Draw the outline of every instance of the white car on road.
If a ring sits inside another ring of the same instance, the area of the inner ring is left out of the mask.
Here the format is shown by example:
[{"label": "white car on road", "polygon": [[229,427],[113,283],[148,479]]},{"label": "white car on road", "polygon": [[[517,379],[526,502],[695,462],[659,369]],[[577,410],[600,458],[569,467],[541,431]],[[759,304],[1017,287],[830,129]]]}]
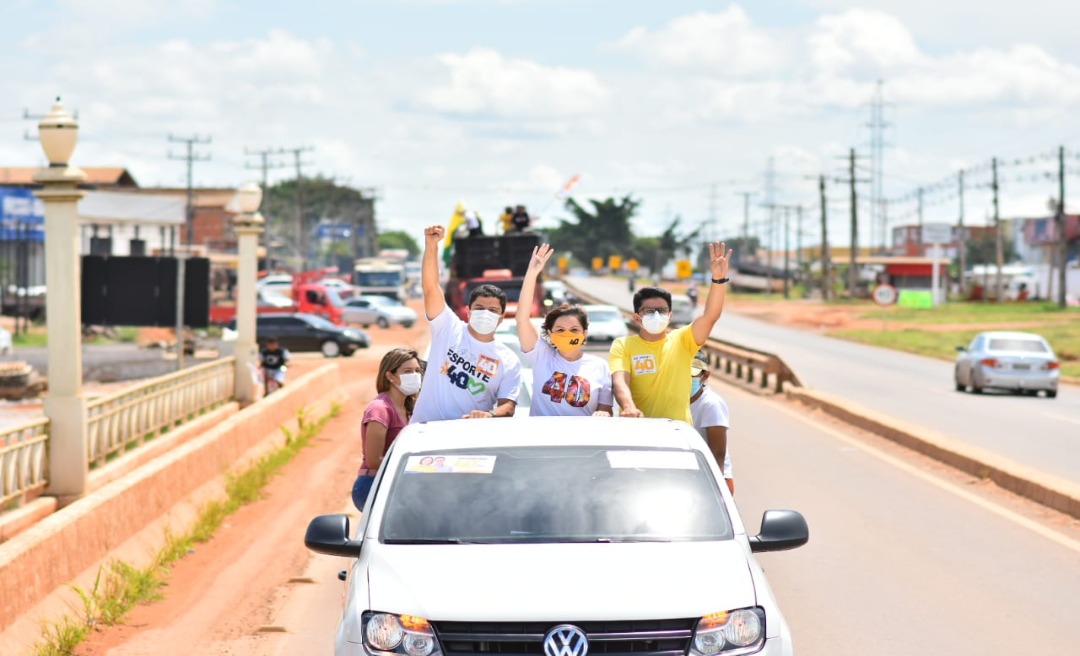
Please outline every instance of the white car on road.
[{"label": "white car on road", "polygon": [[613,305],[582,305],[588,317],[588,340],[593,341],[613,341],[618,338],[629,335],[626,321],[620,309]]},{"label": "white car on road", "polygon": [[808,528],[801,514],[788,510],[765,511],[759,535],[749,536],[713,457],[693,427],[672,420],[587,417],[530,417],[517,420],[451,420],[409,425],[399,434],[379,471],[354,535],[347,515],[322,515],[310,521],[304,543],[315,552],[349,558],[343,610],[334,639],[336,656],[454,656],[483,653],[582,656],[589,654],[647,654],[658,656],[792,655],[791,634],[753,552],[792,549],[808,541]]},{"label": "white car on road", "polygon": [[365,327],[375,324],[382,328],[387,328],[393,325],[400,325],[408,328],[416,323],[418,316],[416,312],[399,301],[388,297],[375,295],[353,297],[346,301],[342,313],[342,320],[347,324],[359,324]]}]

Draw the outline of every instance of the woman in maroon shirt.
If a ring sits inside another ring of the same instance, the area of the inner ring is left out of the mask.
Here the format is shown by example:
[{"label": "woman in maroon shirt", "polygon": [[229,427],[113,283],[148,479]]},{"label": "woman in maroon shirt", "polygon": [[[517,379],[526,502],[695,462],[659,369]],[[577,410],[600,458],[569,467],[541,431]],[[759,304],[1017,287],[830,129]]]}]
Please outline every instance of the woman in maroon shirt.
[{"label": "woman in maroon shirt", "polygon": [[376,382],[376,389],[379,393],[366,407],[362,420],[361,432],[363,457],[352,491],[352,499],[357,509],[362,511],[377,471],[396,436],[408,423],[421,385],[422,369],[417,352],[411,349],[399,348],[390,351],[382,358]]}]

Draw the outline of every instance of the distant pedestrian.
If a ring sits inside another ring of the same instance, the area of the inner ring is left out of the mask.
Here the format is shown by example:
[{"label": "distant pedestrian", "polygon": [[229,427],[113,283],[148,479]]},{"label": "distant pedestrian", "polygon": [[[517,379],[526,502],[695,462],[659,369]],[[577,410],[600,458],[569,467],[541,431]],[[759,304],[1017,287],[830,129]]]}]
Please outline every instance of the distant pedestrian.
[{"label": "distant pedestrian", "polygon": [[696,282],[691,280],[689,284],[687,289],[686,294],[690,301],[692,307],[696,308],[698,300],[699,294]]}]

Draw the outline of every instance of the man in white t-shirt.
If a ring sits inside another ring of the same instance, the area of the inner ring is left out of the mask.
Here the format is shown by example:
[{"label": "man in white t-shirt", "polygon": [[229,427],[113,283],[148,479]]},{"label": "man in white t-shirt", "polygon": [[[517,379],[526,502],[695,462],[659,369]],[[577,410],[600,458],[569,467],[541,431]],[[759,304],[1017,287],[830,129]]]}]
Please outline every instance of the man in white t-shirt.
[{"label": "man in white t-shirt", "polygon": [[706,442],[721,468],[729,490],[733,496],[735,488],[730,455],[727,445],[727,437],[729,426],[729,415],[728,406],[721,396],[710,388],[707,382],[709,375],[707,356],[699,351],[692,362],[691,367],[692,381],[690,403],[690,409],[694,426]]},{"label": "man in white t-shirt", "polygon": [[421,277],[426,315],[429,320],[432,338],[424,380],[411,419],[411,423],[462,418],[508,417],[513,415],[520,386],[520,361],[510,348],[494,340],[494,330],[502,320],[506,304],[505,292],[494,285],[480,285],[471,292],[469,300],[469,323],[462,322],[446,304],[439,282],[438,249],[445,232],[443,226],[431,226],[425,229],[425,249],[422,262]]}]

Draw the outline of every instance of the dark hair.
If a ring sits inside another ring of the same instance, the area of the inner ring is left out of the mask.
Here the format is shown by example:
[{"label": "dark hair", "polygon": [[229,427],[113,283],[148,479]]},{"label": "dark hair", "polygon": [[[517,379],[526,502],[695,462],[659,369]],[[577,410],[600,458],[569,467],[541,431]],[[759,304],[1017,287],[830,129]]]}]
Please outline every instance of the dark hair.
[{"label": "dark hair", "polygon": [[633,301],[634,313],[640,313],[641,307],[644,301],[653,298],[661,298],[666,302],[669,312],[672,304],[671,294],[666,290],[656,287],[642,287],[634,294]]},{"label": "dark hair", "polygon": [[581,324],[583,330],[588,330],[588,316],[584,309],[577,305],[563,303],[548,312],[544,319],[543,328],[546,333],[550,333],[553,328],[556,321],[563,316],[576,316]]},{"label": "dark hair", "polygon": [[[420,363],[423,371],[423,364],[415,350],[406,348],[395,348],[386,353],[381,360],[376,385],[377,392],[384,393],[390,390],[390,381],[386,378],[386,373],[395,373],[402,365],[410,360],[415,359]],[[417,394],[405,397],[406,419],[411,418]]]},{"label": "dark hair", "polygon": [[491,284],[482,284],[472,289],[469,296],[468,305],[470,308],[477,298],[495,298],[499,300],[502,311],[506,310],[507,298],[506,293],[498,286]]}]

